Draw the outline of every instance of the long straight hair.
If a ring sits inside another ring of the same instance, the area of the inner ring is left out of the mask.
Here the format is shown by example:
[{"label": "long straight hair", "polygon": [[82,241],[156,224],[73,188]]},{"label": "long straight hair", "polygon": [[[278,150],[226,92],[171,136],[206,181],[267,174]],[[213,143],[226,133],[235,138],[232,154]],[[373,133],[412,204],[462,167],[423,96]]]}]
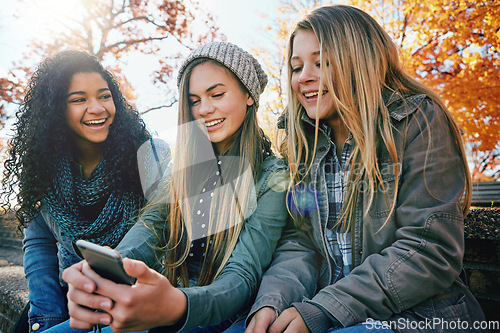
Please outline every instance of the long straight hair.
[{"label": "long straight hair", "polygon": [[[168,223],[167,231],[164,235],[164,263],[166,275],[172,284],[189,286],[189,279],[186,262],[192,239],[193,203],[208,178],[218,169],[217,159],[198,163],[198,155],[207,149],[207,144],[212,147],[203,124],[197,125],[190,109],[189,92],[189,82],[193,69],[202,63],[210,62],[227,72],[239,83],[241,90],[248,91],[235,75],[219,62],[205,58],[194,59],[186,68],[180,80],[180,86],[177,141],[174,153],[173,172],[163,189],[167,188],[159,200],[167,203],[168,217],[164,223]],[[207,285],[215,280],[226,264],[235,246],[241,231],[243,222],[255,208],[254,182],[260,174],[264,156],[262,152],[266,145],[263,133],[257,122],[257,102],[248,107],[242,124],[232,139],[231,146],[221,159],[220,169],[221,175],[212,199],[207,230],[212,231],[206,242],[204,260],[197,285]]]},{"label": "long straight hair", "polygon": [[[312,31],[318,39],[320,46],[320,63],[322,71],[319,86],[322,87],[324,81],[342,119],[353,137],[354,145],[348,163],[349,174],[342,212],[337,224],[344,231],[351,230],[358,195],[357,184],[365,182],[364,192],[368,194],[368,203],[363,214],[367,214],[379,184],[383,186],[382,175],[377,162],[377,147],[384,146],[390,156],[395,174],[395,190],[391,199],[391,213],[394,212],[400,179],[400,169],[390,116],[382,96],[383,89],[400,95],[413,94],[424,94],[431,98],[445,113],[451,130],[460,153],[466,175],[466,181],[462,198],[462,210],[465,215],[470,207],[471,195],[471,180],[464,147],[459,128],[451,114],[437,94],[405,73],[400,65],[397,47],[380,25],[368,14],[356,8],[342,5],[320,7],[313,11],[297,24],[290,36],[288,46],[288,82],[291,82],[292,69],[290,64],[294,39],[298,31]],[[290,100],[287,109],[287,134],[281,134],[280,152],[287,158],[290,166],[291,188],[297,184],[306,180],[309,174],[301,172],[300,166],[306,164],[309,172],[313,163],[317,143],[319,119],[315,119],[315,130],[313,143],[309,142],[302,120],[305,110],[289,85]],[[297,216],[298,221],[303,221],[303,217]],[[317,102],[321,104],[321,93]],[[429,133],[429,146],[432,138]]]}]

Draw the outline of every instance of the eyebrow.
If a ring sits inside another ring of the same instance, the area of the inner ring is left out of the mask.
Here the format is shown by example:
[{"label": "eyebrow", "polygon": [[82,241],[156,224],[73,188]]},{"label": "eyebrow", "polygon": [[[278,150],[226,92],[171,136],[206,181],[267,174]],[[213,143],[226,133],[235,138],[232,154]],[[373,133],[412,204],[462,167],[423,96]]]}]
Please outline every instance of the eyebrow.
[{"label": "eyebrow", "polygon": [[[213,85],[206,89],[206,92],[209,92],[219,86],[226,86],[222,83],[217,83]],[[187,94],[190,96],[197,96],[194,94]]]},{"label": "eyebrow", "polygon": [[[295,60],[301,58],[298,56],[293,56],[289,59],[291,60]],[[312,55],[318,55],[320,54],[320,50],[313,52]]]},{"label": "eyebrow", "polygon": [[[74,91],[72,92],[67,95],[67,98],[73,95],[84,95],[87,93],[84,91]],[[99,93],[106,91],[110,91],[110,89],[108,88],[102,88],[98,90],[98,94]]]}]

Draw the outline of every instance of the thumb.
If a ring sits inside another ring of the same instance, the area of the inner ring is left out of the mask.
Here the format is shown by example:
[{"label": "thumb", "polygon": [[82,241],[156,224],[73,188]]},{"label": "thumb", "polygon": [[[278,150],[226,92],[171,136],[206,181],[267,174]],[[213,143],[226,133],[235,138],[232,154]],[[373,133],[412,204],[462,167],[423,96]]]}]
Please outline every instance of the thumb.
[{"label": "thumb", "polygon": [[256,322],[255,316],[254,318],[252,318],[245,331],[243,332],[248,333],[258,332],[259,331],[255,330]]},{"label": "thumb", "polygon": [[265,333],[270,325],[274,321],[276,317],[276,313],[273,309],[265,307],[260,310],[254,315],[249,324],[245,333]]},{"label": "thumb", "polygon": [[137,283],[150,284],[156,280],[158,273],[152,270],[143,262],[138,260],[134,260],[129,258],[123,258],[123,266],[125,271],[128,275],[137,279]]}]

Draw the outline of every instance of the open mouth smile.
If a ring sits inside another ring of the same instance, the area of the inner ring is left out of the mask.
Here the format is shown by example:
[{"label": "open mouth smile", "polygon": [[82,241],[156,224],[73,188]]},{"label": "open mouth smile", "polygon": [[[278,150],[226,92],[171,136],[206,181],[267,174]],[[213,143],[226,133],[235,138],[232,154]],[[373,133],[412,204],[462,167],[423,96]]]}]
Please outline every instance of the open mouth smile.
[{"label": "open mouth smile", "polygon": [[222,118],[221,119],[217,119],[212,121],[206,122],[205,125],[207,128],[215,126],[221,123],[226,119]]},{"label": "open mouth smile", "polygon": [[104,124],[107,120],[107,118],[105,118],[101,119],[90,120],[83,122],[85,125],[90,126],[99,126]]},{"label": "open mouth smile", "polygon": [[[308,99],[314,98],[318,96],[319,95],[319,91],[315,91],[311,92],[303,93],[304,97],[306,97]],[[326,94],[329,91],[327,90],[322,90],[322,96]]]}]

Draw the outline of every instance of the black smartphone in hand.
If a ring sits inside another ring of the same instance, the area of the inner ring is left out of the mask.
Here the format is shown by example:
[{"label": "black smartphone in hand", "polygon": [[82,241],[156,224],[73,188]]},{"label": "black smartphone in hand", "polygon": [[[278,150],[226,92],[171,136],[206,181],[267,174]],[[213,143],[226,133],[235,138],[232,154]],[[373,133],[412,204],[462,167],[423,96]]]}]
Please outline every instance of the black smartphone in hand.
[{"label": "black smartphone in hand", "polygon": [[134,279],[127,274],[123,268],[122,259],[119,253],[109,248],[83,240],[78,240],[75,244],[92,269],[101,276],[116,283],[130,285],[134,284]]}]

